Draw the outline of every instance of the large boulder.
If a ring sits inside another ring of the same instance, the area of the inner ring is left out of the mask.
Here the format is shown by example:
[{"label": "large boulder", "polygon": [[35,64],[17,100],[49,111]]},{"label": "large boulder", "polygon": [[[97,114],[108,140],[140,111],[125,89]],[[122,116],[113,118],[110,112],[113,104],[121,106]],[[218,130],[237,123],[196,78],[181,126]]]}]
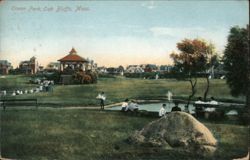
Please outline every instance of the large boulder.
[{"label": "large boulder", "polygon": [[142,145],[162,146],[167,144],[174,148],[180,148],[185,150],[189,152],[198,153],[204,155],[211,155],[215,152],[216,148],[217,141],[207,127],[206,127],[191,115],[184,112],[171,112],[171,113],[160,119],[152,122],[147,125],[140,131],[135,132],[129,139],[130,142]]}]

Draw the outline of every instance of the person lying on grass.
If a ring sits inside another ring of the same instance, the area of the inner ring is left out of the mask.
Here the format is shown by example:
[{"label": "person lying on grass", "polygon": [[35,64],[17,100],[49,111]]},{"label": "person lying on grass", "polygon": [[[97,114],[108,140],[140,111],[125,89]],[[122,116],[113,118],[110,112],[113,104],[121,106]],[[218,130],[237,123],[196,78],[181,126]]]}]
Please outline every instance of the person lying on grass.
[{"label": "person lying on grass", "polygon": [[136,112],[139,110],[139,107],[137,103],[133,100],[130,102],[129,102],[127,107],[125,111],[129,111]]}]

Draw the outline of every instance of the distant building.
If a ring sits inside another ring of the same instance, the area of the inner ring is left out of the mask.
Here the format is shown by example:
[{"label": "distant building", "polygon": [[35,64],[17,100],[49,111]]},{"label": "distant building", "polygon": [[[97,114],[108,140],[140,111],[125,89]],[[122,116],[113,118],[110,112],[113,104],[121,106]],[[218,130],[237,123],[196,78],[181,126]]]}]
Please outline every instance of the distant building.
[{"label": "distant building", "polygon": [[60,70],[60,62],[51,62],[46,66],[46,70]]},{"label": "distant building", "polygon": [[32,56],[34,57],[30,58],[30,60],[28,60],[20,62],[19,66],[19,70],[21,73],[28,74],[35,74],[38,70],[38,62],[36,61],[36,57]]},{"label": "distant building", "polygon": [[143,73],[144,71],[144,69],[138,65],[129,65],[125,71],[127,73]]},{"label": "distant building", "polygon": [[143,65],[144,72],[156,72],[158,68],[157,67],[155,64],[145,64],[147,65]]},{"label": "distant building", "polygon": [[119,67],[112,67],[106,68],[106,72],[110,74],[123,75],[124,71],[124,70],[123,66],[120,65]]},{"label": "distant building", "polygon": [[108,69],[107,67],[107,73],[112,74],[117,74],[118,72],[117,68],[113,67],[109,67]]},{"label": "distant building", "polygon": [[12,69],[11,63],[6,60],[0,60],[0,74],[7,75],[5,74],[9,74],[9,70]]},{"label": "distant building", "polygon": [[173,66],[169,65],[162,65],[159,67],[159,71],[162,72],[170,72],[173,68]]},{"label": "distant building", "polygon": [[97,70],[98,73],[107,73],[107,68],[103,66],[102,67],[98,67]]}]

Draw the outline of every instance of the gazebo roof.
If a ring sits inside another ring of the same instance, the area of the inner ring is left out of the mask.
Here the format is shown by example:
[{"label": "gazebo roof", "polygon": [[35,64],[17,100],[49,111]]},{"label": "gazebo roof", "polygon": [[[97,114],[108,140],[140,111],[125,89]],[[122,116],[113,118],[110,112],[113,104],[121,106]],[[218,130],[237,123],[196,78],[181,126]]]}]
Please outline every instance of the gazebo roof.
[{"label": "gazebo roof", "polygon": [[78,55],[77,54],[76,50],[73,48],[72,48],[68,55],[58,60],[58,61],[63,62],[89,62],[87,60]]}]

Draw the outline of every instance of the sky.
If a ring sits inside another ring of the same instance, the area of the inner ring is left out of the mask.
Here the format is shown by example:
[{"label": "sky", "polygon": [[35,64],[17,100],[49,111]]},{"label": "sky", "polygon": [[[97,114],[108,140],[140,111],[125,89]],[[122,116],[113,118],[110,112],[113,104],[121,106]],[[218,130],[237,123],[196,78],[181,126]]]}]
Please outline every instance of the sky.
[{"label": "sky", "polygon": [[200,0],[138,1],[4,1],[0,1],[0,59],[4,59],[10,61],[15,68],[21,61],[27,60],[33,56],[36,57],[40,65],[46,66],[50,62],[55,62],[59,59],[67,55],[73,46],[80,56],[94,60],[100,66],[115,67],[121,65],[126,66],[130,64],[144,64],[148,63],[152,64],[163,65],[171,64],[172,62],[169,56],[173,51],[177,51],[176,44],[186,38],[192,39],[197,38],[202,38],[214,44],[219,54],[222,54],[226,44],[230,28],[234,26],[246,27],[249,22],[249,9],[247,0],[221,0],[215,1],[207,0]]}]

